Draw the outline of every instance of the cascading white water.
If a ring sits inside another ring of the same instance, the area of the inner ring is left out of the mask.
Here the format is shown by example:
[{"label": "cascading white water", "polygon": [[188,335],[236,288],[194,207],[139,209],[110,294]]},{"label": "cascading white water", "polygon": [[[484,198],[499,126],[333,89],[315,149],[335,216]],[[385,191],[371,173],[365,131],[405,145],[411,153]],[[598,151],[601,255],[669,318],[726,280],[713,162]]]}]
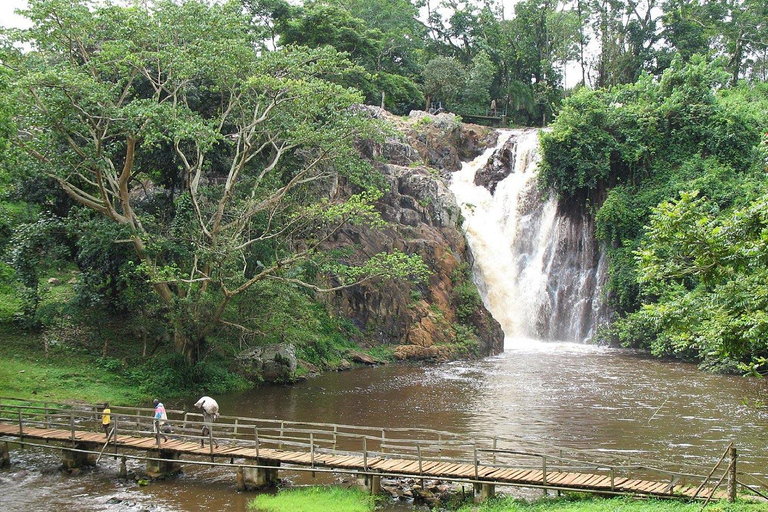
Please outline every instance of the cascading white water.
[{"label": "cascading white water", "polygon": [[[524,340],[584,341],[592,335],[594,328],[606,316],[600,298],[604,274],[603,257],[591,235],[591,222],[584,215],[570,216],[558,212],[558,202],[553,196],[544,201],[538,190],[536,176],[539,159],[537,130],[500,130],[498,143],[471,162],[465,163],[461,171],[453,174],[451,188],[463,213],[466,236],[474,258],[473,275],[487,309],[500,323],[506,335],[506,346],[519,344]],[[504,151],[510,154],[508,174],[494,188],[475,185],[477,172],[493,165],[497,168],[507,162],[501,156]]]}]

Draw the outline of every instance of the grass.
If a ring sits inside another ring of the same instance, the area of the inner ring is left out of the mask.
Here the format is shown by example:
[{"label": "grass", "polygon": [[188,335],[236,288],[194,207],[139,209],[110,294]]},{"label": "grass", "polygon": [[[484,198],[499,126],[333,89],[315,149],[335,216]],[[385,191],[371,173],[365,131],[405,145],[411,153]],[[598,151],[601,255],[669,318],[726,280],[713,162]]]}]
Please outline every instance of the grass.
[{"label": "grass", "polygon": [[[701,512],[702,503],[689,503],[667,500],[640,500],[623,497],[611,498],[602,498],[584,494],[573,494],[562,498],[544,498],[531,502],[513,498],[499,497],[480,504],[464,504],[458,508],[440,509],[461,512],[664,512]],[[253,512],[372,512],[376,505],[373,497],[360,490],[330,486],[325,487],[306,487],[280,491],[277,495],[260,495],[249,504],[249,510]],[[745,501],[737,501],[736,503],[710,502],[705,510],[709,512],[749,512],[768,511],[768,503],[757,503]]]},{"label": "grass", "polygon": [[0,367],[0,396],[20,398],[49,399],[53,401],[68,401],[73,400],[91,402],[135,403],[145,398],[128,380],[117,374],[106,371],[99,366],[92,355],[63,347],[51,347],[47,356],[43,348],[42,336],[17,331],[11,326],[0,324],[0,357],[4,363]]},{"label": "grass", "polygon": [[361,490],[338,487],[328,486],[326,487],[312,487],[292,489],[280,491],[277,495],[258,495],[249,505],[249,510],[255,512],[325,512],[329,511],[340,512],[372,512],[375,508],[375,498]]},{"label": "grass", "polygon": [[[637,500],[629,498],[601,498],[585,496],[562,498],[546,498],[532,502],[528,502],[511,498],[496,498],[479,505],[466,505],[460,508],[457,512],[608,512],[701,512],[702,503],[689,503],[667,500]],[[733,504],[724,502],[710,502],[705,510],[709,512],[749,512],[768,511],[768,504],[739,501]]]}]

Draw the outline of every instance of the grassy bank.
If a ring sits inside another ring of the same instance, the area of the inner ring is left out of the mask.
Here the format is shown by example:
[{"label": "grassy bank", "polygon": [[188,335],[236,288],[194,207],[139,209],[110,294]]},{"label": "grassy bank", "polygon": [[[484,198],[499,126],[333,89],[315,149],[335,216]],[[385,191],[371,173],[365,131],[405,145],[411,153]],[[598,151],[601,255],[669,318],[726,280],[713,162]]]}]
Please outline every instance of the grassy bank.
[{"label": "grassy bank", "polygon": [[45,340],[42,335],[21,331],[8,324],[0,324],[0,358],[4,362],[0,367],[0,396],[23,398],[48,399],[52,401],[68,401],[73,400],[90,402],[137,403],[148,398],[130,376],[118,371],[98,355],[83,347],[62,346]]},{"label": "grassy bank", "polygon": [[[481,505],[469,504],[460,508],[457,512],[609,512],[701,512],[702,503],[688,503],[666,500],[639,500],[628,498],[611,498],[607,499],[587,496],[580,496],[560,499],[541,499],[531,503],[510,498],[500,498],[491,500]],[[712,512],[747,512],[768,511],[768,504],[741,501],[732,504],[721,502],[708,504],[705,510]]]},{"label": "grassy bank", "polygon": [[[252,373],[247,379],[233,370],[234,355],[246,348],[237,339],[225,336],[213,339],[199,362],[192,366],[174,350],[172,329],[163,316],[119,314],[99,308],[83,308],[73,301],[78,275],[76,270],[66,268],[45,274],[40,280],[41,299],[33,322],[24,322],[18,292],[14,287],[0,284],[0,358],[4,363],[0,369],[0,396],[66,401],[71,400],[94,402],[108,401],[118,404],[139,403],[159,394],[168,399],[202,391],[209,394],[218,394],[257,387],[261,376]],[[322,306],[295,292],[291,305],[278,304],[274,306],[301,318],[271,319],[284,327],[274,326],[267,330],[283,332],[285,338],[262,340],[254,344],[285,342],[293,344],[300,363],[295,374],[298,379],[309,372],[351,367],[350,354],[366,351],[378,360],[392,359],[389,347],[359,348],[353,340],[354,327],[348,322],[330,317]]]},{"label": "grassy bank", "polygon": [[[478,505],[470,502],[439,510],[462,512],[653,512],[700,512],[703,504],[655,500],[637,500],[629,498],[599,498],[586,495],[572,495],[562,498],[546,498],[531,502],[510,498],[499,497]],[[374,498],[356,489],[346,489],[339,487],[309,487],[281,491],[276,495],[260,495],[251,502],[249,509],[253,512],[323,512],[331,510],[335,512],[369,512],[374,510],[387,508],[383,498],[378,498],[378,505]],[[735,503],[709,503],[706,510],[711,512],[749,512],[768,511],[768,504],[739,501]]]},{"label": "grassy bank", "polygon": [[376,501],[374,497],[359,490],[332,486],[326,487],[316,487],[300,488],[281,491],[276,495],[260,495],[249,504],[249,511],[256,512],[325,512],[329,511],[340,512],[370,512],[375,509]]}]

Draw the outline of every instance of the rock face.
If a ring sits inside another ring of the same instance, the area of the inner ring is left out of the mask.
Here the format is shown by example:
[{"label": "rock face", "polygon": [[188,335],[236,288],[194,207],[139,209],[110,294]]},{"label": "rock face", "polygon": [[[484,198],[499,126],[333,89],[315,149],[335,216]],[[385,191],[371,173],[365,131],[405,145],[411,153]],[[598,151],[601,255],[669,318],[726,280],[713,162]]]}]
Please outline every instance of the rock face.
[{"label": "rock face", "polygon": [[[413,113],[406,122],[379,109],[367,107],[371,115],[383,118],[396,126],[402,137],[390,139],[381,144],[363,143],[361,149],[385,178],[388,188],[376,206],[387,225],[382,229],[348,228],[339,233],[333,244],[339,247],[353,246],[365,256],[396,249],[408,254],[419,254],[432,272],[427,283],[392,282],[362,285],[340,291],[328,299],[332,308],[353,321],[362,334],[358,342],[393,345],[395,357],[402,359],[448,359],[496,354],[503,350],[503,333],[500,326],[477,299],[470,314],[466,314],[463,294],[457,293],[457,287],[468,285],[471,256],[460,228],[460,211],[444,177],[460,168],[461,160],[477,156],[487,144],[495,143],[496,135],[493,130],[481,126],[463,125],[451,113],[432,116],[425,113]],[[456,311],[460,308],[463,312],[460,318]]]}]

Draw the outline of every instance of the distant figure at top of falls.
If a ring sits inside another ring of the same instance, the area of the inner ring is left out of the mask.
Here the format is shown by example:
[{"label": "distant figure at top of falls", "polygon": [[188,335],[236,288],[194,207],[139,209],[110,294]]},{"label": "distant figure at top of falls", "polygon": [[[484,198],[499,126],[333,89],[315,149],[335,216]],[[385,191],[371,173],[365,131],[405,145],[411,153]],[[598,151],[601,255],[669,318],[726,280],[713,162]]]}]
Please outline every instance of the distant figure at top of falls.
[{"label": "distant figure at top of falls", "polygon": [[534,128],[513,130],[500,130],[497,144],[453,174],[451,187],[464,216],[464,230],[474,258],[473,275],[485,305],[502,326],[506,336],[506,346],[512,346],[524,339],[577,342],[587,341],[607,315],[601,299],[606,267],[603,252],[595,240],[592,220],[584,214],[565,212],[552,193],[546,201],[537,187],[537,172],[540,159],[538,133]]}]

